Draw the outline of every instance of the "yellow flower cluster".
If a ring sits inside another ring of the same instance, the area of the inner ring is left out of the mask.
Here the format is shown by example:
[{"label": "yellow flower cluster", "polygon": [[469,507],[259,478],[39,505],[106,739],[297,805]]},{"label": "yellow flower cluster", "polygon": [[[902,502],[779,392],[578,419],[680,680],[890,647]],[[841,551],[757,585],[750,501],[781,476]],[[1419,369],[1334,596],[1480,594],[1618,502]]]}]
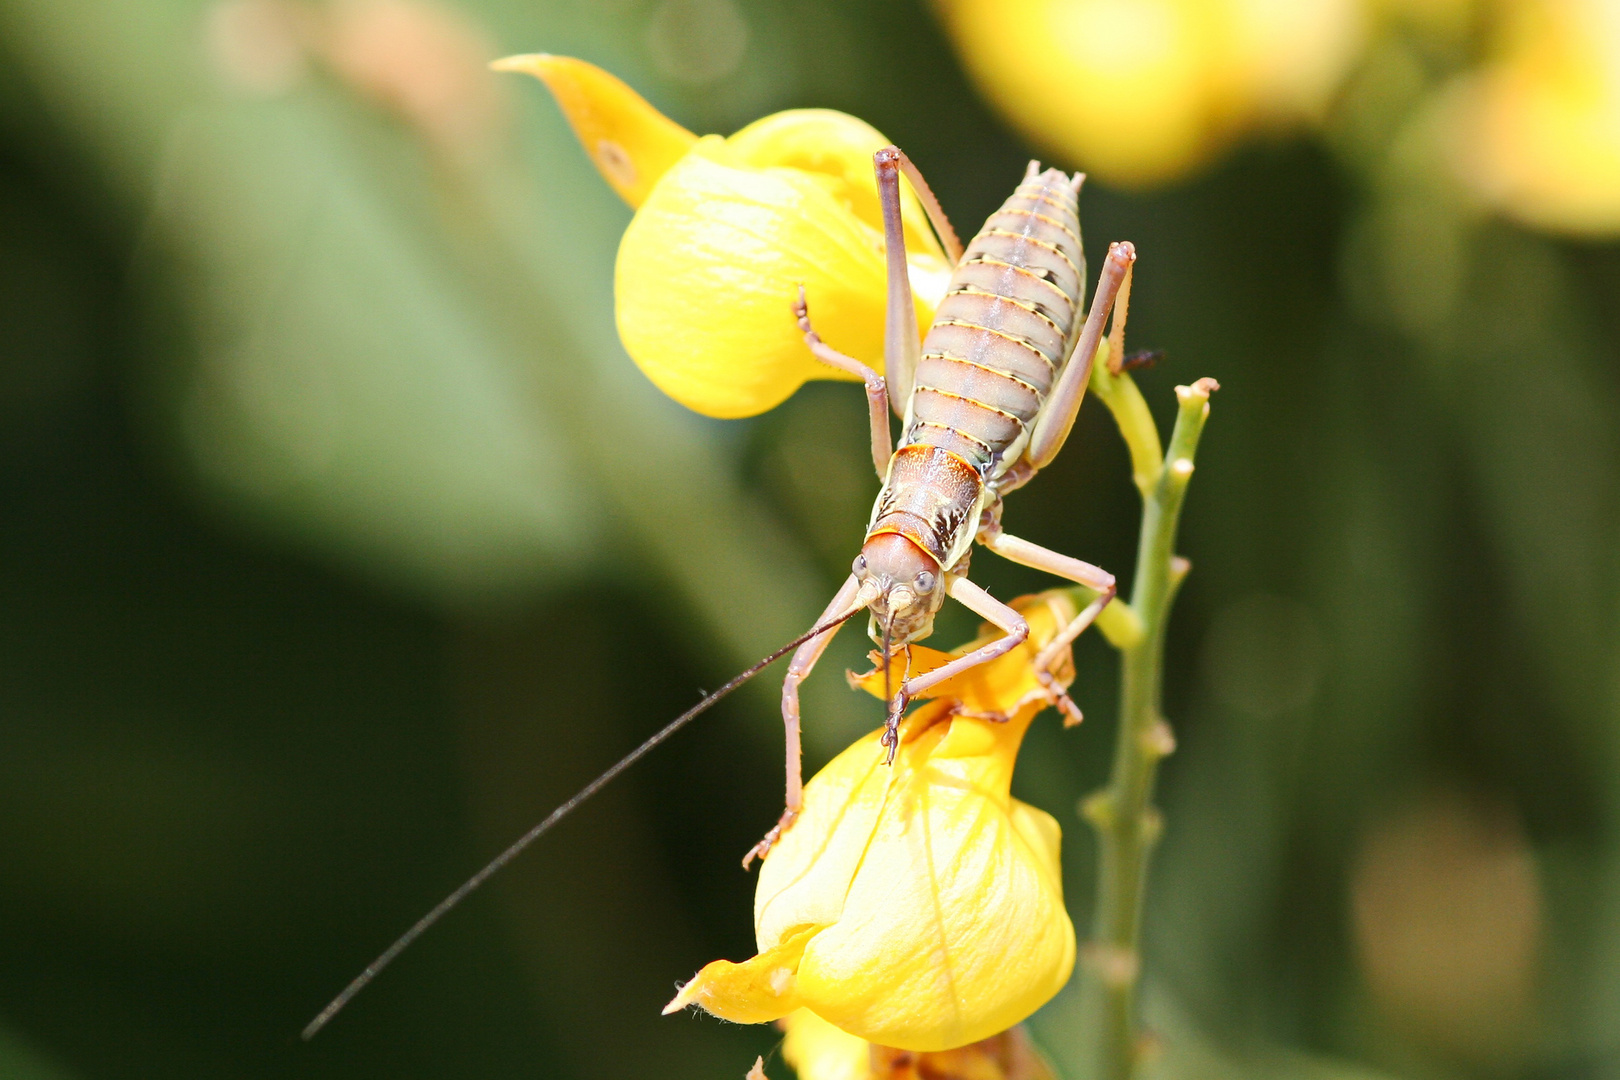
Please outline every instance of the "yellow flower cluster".
[{"label": "yellow flower cluster", "polygon": [[1453,153],[1462,174],[1486,201],[1530,226],[1588,235],[1620,235],[1620,8],[1607,0],[1530,0],[1507,8],[1495,56],[1480,72],[1461,81],[1450,104],[1454,108]]},{"label": "yellow flower cluster", "polygon": [[939,12],[969,72],[992,103],[1035,144],[1113,184],[1140,187],[1181,177],[1248,130],[1284,125],[1321,114],[1364,35],[1360,0],[937,0]]},{"label": "yellow flower cluster", "polygon": [[1034,1049],[1020,1027],[975,1043],[948,1051],[912,1052],[876,1046],[842,1031],[803,1008],[785,1017],[778,1025],[785,1031],[781,1054],[802,1080],[1056,1080],[1050,1065]]},{"label": "yellow flower cluster", "polygon": [[[812,357],[789,310],[802,283],[821,337],[835,348],[881,369],[885,303],[883,237],[872,157],[889,140],[855,117],[829,110],[795,110],[773,114],[727,137],[697,137],[666,118],[612,75],[578,59],[534,54],[498,61],[497,69],[532,73],[549,87],[593,161],[636,213],[621,241],[615,272],[616,313],[621,341],[636,364],[670,397],[705,415],[734,419],[774,408],[810,379],[850,379]],[[919,325],[928,326],[949,277],[949,267],[921,206],[909,190],[904,193],[903,216]]]},{"label": "yellow flower cluster", "polygon": [[[1063,904],[1059,859],[1060,831],[1054,818],[1009,796],[1016,751],[1033,718],[1048,701],[1033,673],[1034,656],[1076,612],[1067,593],[1054,591],[1014,603],[1032,625],[1029,640],[1006,656],[932,689],[930,701],[903,720],[899,754],[888,768],[875,731],[848,748],[807,784],[800,820],[766,856],[754,899],[758,955],[741,963],[714,961],[682,988],[665,1012],[694,1004],[735,1023],[763,1023],[806,1010],[848,1035],[878,1045],[912,1051],[945,1051],[977,1042],[1013,1027],[1053,996],[1069,978],[1075,957],[1075,934]],[[947,654],[913,646],[910,659],[912,673],[929,670],[984,643],[988,636]],[[859,684],[882,697],[882,674],[874,672]]]},{"label": "yellow flower cluster", "polygon": [[1035,144],[1117,186],[1150,186],[1182,178],[1248,133],[1317,123],[1335,109],[1354,110],[1361,98],[1339,96],[1348,75],[1381,43],[1403,34],[1445,43],[1438,52],[1461,56],[1474,25],[1487,46],[1484,64],[1443,79],[1416,103],[1414,116],[1433,102],[1456,174],[1488,205],[1534,227],[1592,235],[1620,235],[1620,17],[1612,0],[1505,0],[1487,6],[1472,0],[936,0],[936,7],[970,74],[993,104]]}]

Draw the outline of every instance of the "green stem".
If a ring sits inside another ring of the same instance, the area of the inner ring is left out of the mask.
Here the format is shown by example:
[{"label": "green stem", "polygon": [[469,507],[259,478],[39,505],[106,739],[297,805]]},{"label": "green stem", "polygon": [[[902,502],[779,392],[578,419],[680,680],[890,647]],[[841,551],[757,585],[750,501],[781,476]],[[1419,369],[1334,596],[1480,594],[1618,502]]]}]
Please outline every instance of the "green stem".
[{"label": "green stem", "polygon": [[1160,459],[1158,434],[1129,375],[1112,375],[1098,363],[1107,390],[1097,395],[1110,407],[1131,449],[1134,475],[1144,496],[1136,575],[1128,607],[1141,631],[1130,641],[1114,641],[1121,653],[1122,677],[1120,720],[1110,783],[1083,803],[1083,815],[1097,828],[1099,839],[1099,877],[1093,936],[1085,951],[1082,985],[1087,1053],[1094,1056],[1096,1080],[1133,1080],[1140,1048],[1135,1011],[1141,964],[1139,951],[1142,904],[1149,858],[1162,826],[1151,802],[1158,763],[1174,748],[1174,738],[1161,710],[1164,640],[1171,604],[1190,564],[1173,554],[1177,525],[1214,382],[1207,379],[1177,390],[1180,407],[1168,450]]}]

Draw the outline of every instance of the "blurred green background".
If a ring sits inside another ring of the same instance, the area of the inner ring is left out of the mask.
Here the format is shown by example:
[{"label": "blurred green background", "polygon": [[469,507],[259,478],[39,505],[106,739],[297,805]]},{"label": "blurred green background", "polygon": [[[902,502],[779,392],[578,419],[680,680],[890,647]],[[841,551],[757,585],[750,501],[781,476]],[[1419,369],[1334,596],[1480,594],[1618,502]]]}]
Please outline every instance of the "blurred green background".
[{"label": "blurred green background", "polygon": [[[535,49],[580,55],[615,71],[691,130],[727,132],[780,107],[829,106],[859,114],[908,150],[965,233],[1002,201],[1031,153],[970,86],[933,12],[900,0],[348,0],[0,0],[0,1077],[738,1077],[776,1033],[657,1010],[703,962],[752,953],[752,880],[736,864],[780,808],[780,732],[771,677],[726,703],[578,815],[419,944],[310,1046],[295,1033],[372,955],[494,852],[709,686],[809,625],[853,557],[873,492],[858,388],[820,382],[753,422],[708,422],[661,398],[621,353],[612,326],[612,256],[629,213],[598,179],[540,85],[482,71],[489,57]],[[1164,834],[1146,919],[1149,1012],[1187,1076],[1620,1077],[1620,248],[1530,231],[1468,205],[1401,141],[1426,87],[1467,59],[1469,39],[1439,47],[1394,32],[1359,65],[1324,132],[1252,141],[1149,194],[1089,184],[1082,205],[1088,249],[1137,242],[1131,344],[1166,351],[1139,383],[1167,419],[1175,383],[1221,379],[1180,544],[1195,565],[1172,624],[1167,710],[1182,744],[1163,769]],[[1019,533],[1129,576],[1138,512],[1122,445],[1094,404],[1059,462],[1009,506]],[[1070,910],[1088,924],[1093,846],[1072,807],[1107,771],[1115,658],[1090,634],[1078,646],[1080,730],[1043,721],[1029,737],[1014,791],[1064,821]],[[865,648],[846,632],[806,696],[812,769],[881,717],[838,676]],[[1075,1062],[1073,995],[1037,1015],[1034,1032],[1058,1062]],[[1048,586],[1041,576],[981,556],[974,574],[1001,596]],[[960,617],[942,622],[943,643],[972,632]]]}]

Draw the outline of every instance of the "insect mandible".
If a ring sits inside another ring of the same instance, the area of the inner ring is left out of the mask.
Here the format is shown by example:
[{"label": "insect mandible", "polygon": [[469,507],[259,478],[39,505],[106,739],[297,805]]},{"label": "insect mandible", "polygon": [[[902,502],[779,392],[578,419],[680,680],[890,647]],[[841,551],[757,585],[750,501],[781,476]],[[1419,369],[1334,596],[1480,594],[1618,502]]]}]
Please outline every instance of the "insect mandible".
[{"label": "insect mandible", "polygon": [[[1080,712],[1052,676],[1051,665],[1116,595],[1115,577],[1096,566],[1008,534],[1001,528],[1002,499],[1054,459],[1073,427],[1107,318],[1133,267],[1136,252],[1130,243],[1111,244],[1089,312],[1081,318],[1086,268],[1079,234],[1078,195],[1084,174],[1067,175],[1032,161],[1018,187],[964,249],[920,172],[896,146],[887,146],[873,155],[886,244],[887,289],[884,375],[829,346],[816,334],[802,286],[793,308],[807,345],[821,362],[863,379],[869,401],[872,460],[882,483],[860,553],[847,579],[818,621],[821,629],[796,649],[783,683],[782,708],[786,740],[786,807],[776,826],[744,857],[744,867],[765,854],[798,817],[802,804],[799,688],[844,621],[864,608],[870,610],[869,634],[879,645],[886,678],[894,651],[927,637],[947,595],[1002,630],[1004,636],[925,674],[904,678],[890,690],[883,743],[892,764],[900,718],[912,696],[1020,646],[1030,631],[1022,616],[969,580],[969,556],[976,541],[1008,560],[1085,585],[1098,594],[1038,656],[1035,669],[1052,702],[1076,721]],[[900,176],[903,172],[922,202],[954,266],[950,284],[920,345],[902,230]],[[891,442],[890,403],[903,420],[899,444]]]}]

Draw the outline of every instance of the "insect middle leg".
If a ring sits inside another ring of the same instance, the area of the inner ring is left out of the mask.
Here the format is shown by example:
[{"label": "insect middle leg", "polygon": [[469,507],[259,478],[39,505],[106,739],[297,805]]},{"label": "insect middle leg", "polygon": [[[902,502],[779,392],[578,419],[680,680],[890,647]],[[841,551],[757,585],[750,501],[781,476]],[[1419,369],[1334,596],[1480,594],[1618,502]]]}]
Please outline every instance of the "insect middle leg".
[{"label": "insect middle leg", "polygon": [[1066,727],[1079,723],[1083,718],[1078,708],[1057,681],[1052,668],[1062,653],[1096,618],[1118,592],[1114,576],[1096,566],[1002,532],[997,521],[991,521],[981,528],[979,539],[988,548],[1010,561],[1064,578],[1097,591],[1097,597],[1076,615],[1051,642],[1044,647],[1035,659],[1034,666],[1037,677],[1053,702],[1064,713]]},{"label": "insect middle leg", "polygon": [[1005,632],[1003,636],[924,674],[904,681],[890,704],[883,741],[891,764],[898,745],[898,725],[902,714],[914,695],[972,668],[998,658],[1028,639],[1029,625],[1019,612],[998,600],[965,577],[953,579],[948,588],[948,595]]},{"label": "insect middle leg", "polygon": [[872,458],[879,480],[885,479],[892,451],[892,435],[889,424],[889,397],[885,379],[867,365],[828,346],[813,329],[809,316],[804,286],[800,284],[793,310],[807,346],[819,361],[863,379],[868,400]]}]

